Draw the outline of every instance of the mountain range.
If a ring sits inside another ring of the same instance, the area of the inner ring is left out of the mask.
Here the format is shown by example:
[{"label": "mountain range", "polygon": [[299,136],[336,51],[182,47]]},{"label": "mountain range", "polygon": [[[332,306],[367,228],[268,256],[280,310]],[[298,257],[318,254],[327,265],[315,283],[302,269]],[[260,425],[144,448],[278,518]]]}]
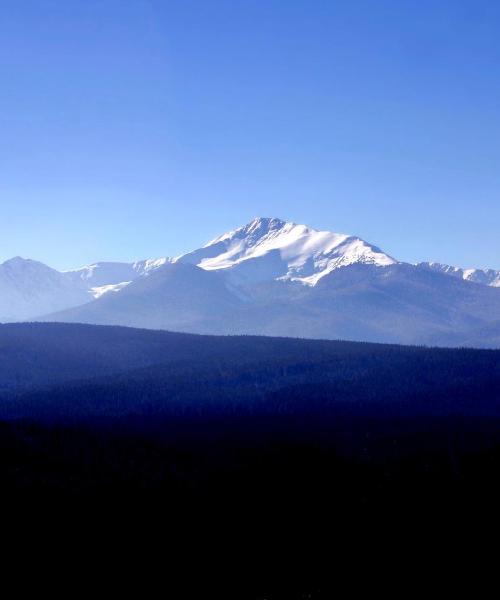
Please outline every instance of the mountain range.
[{"label": "mountain range", "polygon": [[500,271],[456,268],[436,263],[412,264],[400,261],[358,237],[318,230],[273,218],[257,218],[246,225],[222,235],[198,249],[177,257],[146,260],[133,263],[101,262],[62,273],[41,263],[16,257],[0,265],[0,321],[55,321],[128,326],[210,334],[253,334],[433,345],[500,347]]}]

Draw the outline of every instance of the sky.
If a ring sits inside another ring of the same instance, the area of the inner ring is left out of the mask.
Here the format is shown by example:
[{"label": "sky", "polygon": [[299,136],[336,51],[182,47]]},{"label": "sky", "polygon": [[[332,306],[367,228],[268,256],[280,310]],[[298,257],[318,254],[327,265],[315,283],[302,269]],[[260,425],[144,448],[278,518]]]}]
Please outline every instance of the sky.
[{"label": "sky", "polygon": [[359,236],[403,261],[433,260],[461,266],[500,268],[500,3],[495,0],[85,0],[1,0],[0,13],[0,261],[16,255],[36,259],[63,270],[100,260],[129,260],[182,254],[258,216],[274,216],[315,227]]}]

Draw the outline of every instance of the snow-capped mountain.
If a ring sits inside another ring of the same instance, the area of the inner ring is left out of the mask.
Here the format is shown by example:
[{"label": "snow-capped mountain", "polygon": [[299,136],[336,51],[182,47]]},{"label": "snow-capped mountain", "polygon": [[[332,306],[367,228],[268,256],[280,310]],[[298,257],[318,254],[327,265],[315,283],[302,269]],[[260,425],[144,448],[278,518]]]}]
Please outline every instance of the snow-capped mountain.
[{"label": "snow-capped mountain", "polygon": [[401,262],[359,237],[313,229],[306,226],[271,218],[258,218],[245,225],[220,236],[198,249],[172,259],[164,258],[140,261],[133,263],[101,262],[61,273],[34,261],[14,259],[0,266],[0,320],[25,320],[34,319],[122,325],[216,334],[257,334],[351,339],[389,342],[449,345],[468,344],[486,346],[497,346],[500,318],[500,289],[496,271],[463,270],[430,263],[413,265]]},{"label": "snow-capped mountain", "polygon": [[151,272],[167,263],[167,258],[140,261],[135,263],[101,262],[70,271],[60,272],[40,262],[16,256],[0,265],[0,322],[32,319],[45,314],[85,304],[110,292],[118,292],[132,281]]},{"label": "snow-capped mountain", "polygon": [[422,262],[417,265],[422,268],[426,268],[452,276],[465,280],[494,287],[500,287],[500,270],[486,269],[479,269],[475,268],[465,269],[436,262]]},{"label": "snow-capped mountain", "polygon": [[227,275],[236,283],[253,283],[278,279],[300,282],[307,285],[314,285],[322,278],[336,269],[358,263],[385,266],[398,262],[377,248],[357,237],[326,231],[320,231],[301,225],[274,218],[256,218],[248,224],[233,231],[226,233],[193,252],[177,257],[174,261],[193,264],[205,270],[225,270]]}]

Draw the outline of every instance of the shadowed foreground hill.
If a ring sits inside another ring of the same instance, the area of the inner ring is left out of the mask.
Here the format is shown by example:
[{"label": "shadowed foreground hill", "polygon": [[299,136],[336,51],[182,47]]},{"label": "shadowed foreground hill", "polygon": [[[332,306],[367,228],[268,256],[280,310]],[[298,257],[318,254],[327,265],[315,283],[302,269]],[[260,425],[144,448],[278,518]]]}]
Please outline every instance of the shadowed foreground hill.
[{"label": "shadowed foreground hill", "polygon": [[[212,336],[128,328],[124,327],[53,323],[0,324],[0,390],[30,388],[73,380],[80,380],[157,365],[168,365],[186,363],[193,365],[218,364],[222,361],[233,365],[278,359],[284,361],[297,362],[302,361],[315,362],[352,355],[385,354],[398,346],[331,341],[245,336]],[[420,352],[416,349],[409,352]]]},{"label": "shadowed foreground hill", "polygon": [[500,411],[500,351],[461,349],[439,349],[342,342],[240,336],[232,337],[201,336],[110,327],[54,324],[21,324],[0,326],[0,389],[3,393],[0,415],[7,417],[77,417],[185,414],[232,414],[333,413],[340,410],[366,413],[499,415]]},{"label": "shadowed foreground hill", "polygon": [[458,550],[469,527],[477,529],[479,516],[487,520],[488,532],[497,515],[500,492],[500,351],[423,348],[359,343],[256,337],[212,337],[111,327],[56,324],[21,324],[0,326],[0,486],[3,506],[19,537],[19,523],[47,523],[48,530],[40,540],[53,539],[57,528],[64,530],[62,548],[82,547],[82,539],[88,539],[90,551],[108,568],[110,556],[117,557],[135,573],[140,563],[149,575],[154,564],[172,597],[289,600],[331,598],[345,568],[356,571],[349,585],[375,565],[384,576],[406,561],[419,536],[426,544],[425,558],[440,553],[439,536]]}]

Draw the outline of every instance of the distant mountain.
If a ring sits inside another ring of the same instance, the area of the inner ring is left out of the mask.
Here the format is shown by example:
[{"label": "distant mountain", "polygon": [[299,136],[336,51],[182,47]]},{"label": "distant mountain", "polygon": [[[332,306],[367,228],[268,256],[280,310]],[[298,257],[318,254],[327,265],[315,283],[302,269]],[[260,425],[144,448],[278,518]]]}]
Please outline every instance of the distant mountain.
[{"label": "distant mountain", "polygon": [[169,262],[169,258],[154,259],[139,261],[133,263],[111,262],[99,262],[76,269],[63,272],[66,277],[74,281],[82,281],[90,287],[98,287],[122,283],[123,282],[129,282]]},{"label": "distant mountain", "polygon": [[40,262],[16,256],[0,265],[0,322],[19,321],[33,319],[43,314],[50,313],[85,304],[110,292],[118,292],[132,281],[149,273],[169,262],[168,258],[138,261],[134,263],[100,262],[73,270],[60,272]]},{"label": "distant mountain", "polygon": [[60,310],[90,301],[92,298],[85,286],[75,284],[67,279],[65,275],[37,261],[15,257],[0,265],[0,321],[11,321],[29,319],[41,314]]},{"label": "distant mountain", "polygon": [[[315,229],[274,218],[256,218],[246,225],[224,234],[196,250],[172,259],[163,258],[132,263],[100,262],[61,274],[37,262],[37,276],[23,277],[24,267],[10,268],[14,273],[9,285],[0,283],[0,293],[6,308],[0,314],[0,320],[25,320],[32,319],[118,325],[210,334],[257,334],[417,344],[499,346],[500,280],[498,271],[464,270],[434,263],[411,264],[400,262],[377,247],[357,237]],[[14,292],[20,288],[30,301],[18,302]]]},{"label": "distant mountain", "polygon": [[422,262],[417,265],[422,268],[426,268],[469,281],[494,287],[500,287],[500,270],[486,269],[477,269],[475,268],[465,269],[435,262]]},{"label": "distant mountain", "polygon": [[82,284],[91,291],[94,297],[98,297],[110,291],[118,291],[124,287],[129,283],[142,276],[169,262],[169,258],[162,258],[158,259],[145,260],[132,263],[112,262],[99,262],[76,269],[63,272],[67,279],[77,284]]}]

